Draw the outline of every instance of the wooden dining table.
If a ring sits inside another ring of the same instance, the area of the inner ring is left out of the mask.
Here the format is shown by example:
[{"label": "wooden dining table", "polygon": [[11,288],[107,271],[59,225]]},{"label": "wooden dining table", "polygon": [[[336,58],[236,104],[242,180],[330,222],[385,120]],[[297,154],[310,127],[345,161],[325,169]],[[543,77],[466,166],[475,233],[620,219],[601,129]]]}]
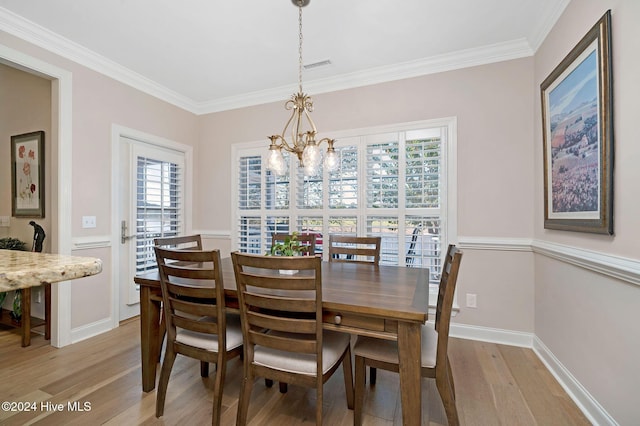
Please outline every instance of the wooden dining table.
[{"label": "wooden dining table", "polygon": [[[398,341],[399,352],[401,401],[404,425],[419,425],[421,421],[421,327],[427,319],[429,299],[429,269],[411,268],[381,265],[377,268],[367,265],[351,263],[322,262],[323,304],[323,328],[358,335],[370,336]],[[135,276],[134,281],[140,285],[142,380],[143,391],[148,392],[155,388],[156,372],[162,343],[160,313],[162,299],[158,271]],[[222,263],[222,272],[225,290],[225,298],[228,310],[237,310],[238,305],[235,279],[231,258],[223,258]]]}]

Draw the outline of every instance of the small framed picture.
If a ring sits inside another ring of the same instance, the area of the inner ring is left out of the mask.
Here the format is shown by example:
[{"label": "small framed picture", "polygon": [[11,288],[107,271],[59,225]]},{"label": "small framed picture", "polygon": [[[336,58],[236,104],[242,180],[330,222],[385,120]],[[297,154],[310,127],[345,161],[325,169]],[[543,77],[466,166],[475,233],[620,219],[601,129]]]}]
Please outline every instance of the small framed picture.
[{"label": "small framed picture", "polygon": [[611,14],[608,10],[603,16],[544,81],[541,85],[544,150],[544,228],[606,234],[613,234],[613,124],[611,56]]},{"label": "small framed picture", "polygon": [[12,136],[11,141],[12,189],[12,216],[17,217],[36,217],[41,218],[45,216],[44,203],[45,199],[44,184],[44,130]]}]

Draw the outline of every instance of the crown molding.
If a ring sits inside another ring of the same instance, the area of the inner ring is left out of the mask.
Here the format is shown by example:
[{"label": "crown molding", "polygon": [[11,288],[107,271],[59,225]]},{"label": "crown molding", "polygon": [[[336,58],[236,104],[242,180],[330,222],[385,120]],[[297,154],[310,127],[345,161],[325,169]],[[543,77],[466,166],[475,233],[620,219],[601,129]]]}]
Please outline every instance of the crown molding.
[{"label": "crown molding", "polygon": [[552,6],[553,8],[550,12],[546,14],[547,19],[540,24],[530,35],[528,38],[534,53],[537,51],[560,17],[570,2],[570,0],[561,0]]},{"label": "crown molding", "polygon": [[[163,86],[58,34],[51,31],[0,6],[0,29],[19,38],[109,77],[115,80],[183,109],[199,115],[286,100],[295,89],[296,85],[290,85],[202,102],[197,102]],[[524,38],[513,41],[464,50],[388,66],[379,67],[329,78],[310,81],[305,84],[310,93],[324,93],[376,84],[469,67],[525,57],[533,55],[534,51]]]},{"label": "crown molding", "polygon": [[198,108],[196,102],[151,80],[68,39],[14,13],[0,6],[0,27],[3,31],[74,62],[107,76],[113,79],[185,110],[196,113]]},{"label": "crown molding", "polygon": [[[512,41],[463,50],[407,62],[360,71],[323,79],[312,80],[305,83],[306,92],[314,94],[325,93],[405,79],[465,68],[532,56],[534,52],[525,38]],[[257,91],[236,96],[199,103],[198,114],[203,114],[273,102],[287,100],[296,88],[295,84],[261,91]]]}]

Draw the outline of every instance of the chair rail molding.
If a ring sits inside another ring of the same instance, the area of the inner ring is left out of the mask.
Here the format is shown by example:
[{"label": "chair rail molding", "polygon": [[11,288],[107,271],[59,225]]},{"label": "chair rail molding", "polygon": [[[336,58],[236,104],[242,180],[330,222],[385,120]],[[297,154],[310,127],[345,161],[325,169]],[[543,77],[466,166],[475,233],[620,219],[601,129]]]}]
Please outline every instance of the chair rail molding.
[{"label": "chair rail molding", "polygon": [[640,285],[640,260],[632,259],[595,251],[539,240],[534,240],[533,245],[533,249],[534,253],[543,255],[558,260],[636,285]]},{"label": "chair rail molding", "polygon": [[190,232],[192,234],[201,234],[202,238],[213,239],[218,239],[231,240],[231,231],[227,229],[228,230],[222,230],[200,229],[195,229]]},{"label": "chair rail molding", "polygon": [[72,239],[72,251],[84,250],[89,249],[102,248],[111,247],[111,235],[99,235],[95,236],[76,237]]},{"label": "chair rail molding", "polygon": [[462,249],[500,251],[514,251],[531,252],[557,260],[636,285],[640,285],[640,260],[622,257],[602,252],[565,245],[548,241],[522,238],[467,237],[461,235],[458,240],[458,246]]},{"label": "chair rail molding", "polygon": [[485,237],[470,237],[460,236],[458,239],[458,247],[462,249],[481,250],[510,251],[523,251],[528,252],[532,251],[532,240],[525,238],[507,238]]}]

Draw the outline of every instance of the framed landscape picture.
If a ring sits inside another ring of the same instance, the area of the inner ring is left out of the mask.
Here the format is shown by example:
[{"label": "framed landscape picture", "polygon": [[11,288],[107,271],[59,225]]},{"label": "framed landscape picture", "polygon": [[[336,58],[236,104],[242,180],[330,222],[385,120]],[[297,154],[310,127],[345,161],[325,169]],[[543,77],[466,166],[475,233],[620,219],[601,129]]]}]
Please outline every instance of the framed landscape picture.
[{"label": "framed landscape picture", "polygon": [[607,234],[613,234],[613,138],[610,10],[604,15],[544,81],[541,85],[544,152],[544,228]]},{"label": "framed landscape picture", "polygon": [[44,205],[44,131],[38,131],[11,137],[12,193],[12,216],[17,217],[44,217],[45,212]]}]

